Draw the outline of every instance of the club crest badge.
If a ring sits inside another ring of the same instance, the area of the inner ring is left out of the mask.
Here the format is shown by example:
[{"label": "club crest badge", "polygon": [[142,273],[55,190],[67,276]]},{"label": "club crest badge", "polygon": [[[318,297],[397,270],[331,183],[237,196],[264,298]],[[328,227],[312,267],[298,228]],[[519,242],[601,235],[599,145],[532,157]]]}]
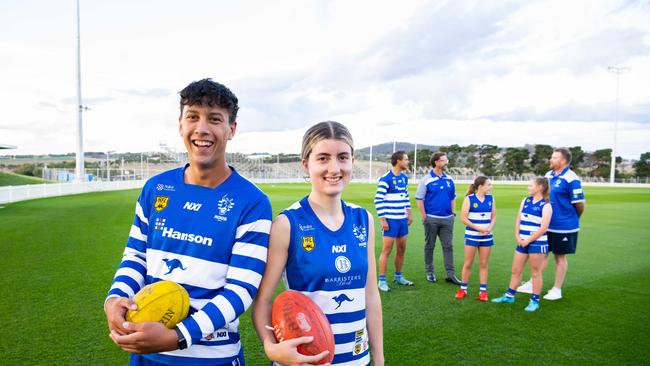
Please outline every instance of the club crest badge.
[{"label": "club crest badge", "polygon": [[353,232],[354,236],[358,239],[360,243],[365,243],[367,238],[367,235],[366,228],[362,226],[359,226],[353,225]]},{"label": "club crest badge", "polygon": [[218,202],[218,207],[219,213],[222,217],[224,215],[228,212],[235,206],[234,199],[230,198],[226,193]]},{"label": "club crest badge", "polygon": [[169,197],[165,196],[156,196],[154,207],[157,212],[159,212],[165,209],[168,203],[169,199]]},{"label": "club crest badge", "polygon": [[310,252],[315,248],[315,244],[314,237],[312,236],[303,236],[302,239],[302,247],[305,251]]}]

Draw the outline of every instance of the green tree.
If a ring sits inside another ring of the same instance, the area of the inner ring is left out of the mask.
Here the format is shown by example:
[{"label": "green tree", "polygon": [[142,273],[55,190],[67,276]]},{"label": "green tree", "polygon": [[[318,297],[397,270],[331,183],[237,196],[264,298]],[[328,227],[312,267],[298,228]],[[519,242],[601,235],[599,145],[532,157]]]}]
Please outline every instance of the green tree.
[{"label": "green tree", "polygon": [[[433,153],[430,149],[417,149],[417,169],[430,167],[430,159]],[[410,164],[410,168],[412,171],[415,162],[414,151],[411,151],[407,153],[409,157]]]},{"label": "green tree", "polygon": [[531,158],[531,167],[534,173],[538,175],[542,175],[546,173],[549,169],[549,158],[551,157],[553,150],[553,146],[548,145],[539,144],[541,145],[535,145],[535,149],[532,157]]},{"label": "green tree", "polygon": [[592,160],[596,167],[589,173],[590,176],[599,177],[608,177],[610,174],[611,159],[612,149],[601,149],[593,152],[592,155]]},{"label": "green tree", "polygon": [[470,144],[463,149],[463,151],[466,156],[466,167],[474,170],[478,170],[479,168],[479,160],[477,156],[477,153],[479,149],[479,146],[475,144]]},{"label": "green tree", "polygon": [[512,173],[520,175],[526,170],[525,161],[529,158],[529,153],[528,149],[522,148],[507,148],[505,155],[505,163],[506,169],[508,173]]},{"label": "green tree", "polygon": [[498,172],[496,156],[499,150],[498,146],[488,144],[480,145],[479,151],[480,169],[483,174],[487,176],[495,176]]},{"label": "green tree", "polygon": [[646,152],[641,154],[639,161],[635,162],[633,166],[634,166],[636,172],[636,176],[641,177],[650,177],[650,152]]}]

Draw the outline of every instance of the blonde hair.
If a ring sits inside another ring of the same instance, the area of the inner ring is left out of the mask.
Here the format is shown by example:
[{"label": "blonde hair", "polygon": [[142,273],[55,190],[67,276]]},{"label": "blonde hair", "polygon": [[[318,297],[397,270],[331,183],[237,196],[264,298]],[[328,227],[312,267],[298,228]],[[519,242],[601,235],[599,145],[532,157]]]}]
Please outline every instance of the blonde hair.
[{"label": "blonde hair", "polygon": [[352,137],[348,129],[341,123],[333,121],[324,121],[311,126],[305,133],[302,140],[301,159],[307,160],[312,151],[314,145],[319,142],[326,139],[335,139],[340,140],[346,143],[350,146],[352,155],[354,154],[354,146]]}]

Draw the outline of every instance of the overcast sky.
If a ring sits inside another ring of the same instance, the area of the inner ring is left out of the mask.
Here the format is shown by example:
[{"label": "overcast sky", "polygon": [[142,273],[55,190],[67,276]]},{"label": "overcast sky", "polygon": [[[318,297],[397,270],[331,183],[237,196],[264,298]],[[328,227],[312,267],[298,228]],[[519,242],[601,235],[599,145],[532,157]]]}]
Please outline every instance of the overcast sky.
[{"label": "overcast sky", "polygon": [[[437,145],[483,143],[511,146],[540,143],[562,146],[580,145],[587,150],[612,147],[616,107],[616,75],[606,71],[609,65],[628,66],[632,72],[620,76],[618,155],[634,159],[650,148],[650,5],[644,1],[356,1],[241,1],[81,0],[82,84],[83,103],[91,109],[84,114],[84,147],[86,151],[157,151],[161,143],[183,149],[178,132],[178,91],[193,80],[210,77],[229,86],[241,100],[237,133],[228,150],[234,152],[299,152],[301,135],[312,123],[332,119],[348,125],[359,147],[396,140]],[[17,145],[17,150],[0,150],[0,154],[60,153],[75,152],[76,101],[75,60],[76,15],[75,0],[1,0],[0,9],[0,144]]]}]

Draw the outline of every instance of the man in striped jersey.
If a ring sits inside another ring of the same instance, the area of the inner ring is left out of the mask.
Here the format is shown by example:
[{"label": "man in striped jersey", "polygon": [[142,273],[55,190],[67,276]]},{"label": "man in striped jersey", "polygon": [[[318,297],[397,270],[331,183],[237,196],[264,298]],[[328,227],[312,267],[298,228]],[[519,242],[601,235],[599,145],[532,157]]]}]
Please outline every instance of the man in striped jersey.
[{"label": "man in striped jersey", "polygon": [[408,227],[412,222],[411,207],[408,192],[408,176],[402,172],[407,171],[409,164],[408,154],[404,151],[397,151],[391,157],[392,168],[380,178],[374,202],[381,225],[383,237],[383,246],[379,261],[379,281],[378,286],[380,290],[385,292],[390,290],[386,280],[387,261],[395,242],[397,249],[394,263],[395,267],[394,284],[413,286],[412,282],[403,277],[402,272],[408,232]]},{"label": "man in striped jersey", "polygon": [[[189,165],[161,173],[147,181],[136,204],[135,217],[122,259],[105,302],[105,308],[111,337],[116,344],[131,354],[131,365],[244,365],[244,360],[238,329],[239,317],[251,305],[265,269],[271,218],[270,200],[255,185],[238,174],[225,160],[226,145],[236,131],[237,98],[228,88],[207,78],[190,84],[180,92],[179,131],[188,152]],[[148,322],[136,323],[126,322],[124,317],[127,310],[137,308],[130,298],[144,286],[162,280],[169,280],[180,284],[188,291],[190,298],[190,314],[173,329],[167,329],[162,323]]]}]

